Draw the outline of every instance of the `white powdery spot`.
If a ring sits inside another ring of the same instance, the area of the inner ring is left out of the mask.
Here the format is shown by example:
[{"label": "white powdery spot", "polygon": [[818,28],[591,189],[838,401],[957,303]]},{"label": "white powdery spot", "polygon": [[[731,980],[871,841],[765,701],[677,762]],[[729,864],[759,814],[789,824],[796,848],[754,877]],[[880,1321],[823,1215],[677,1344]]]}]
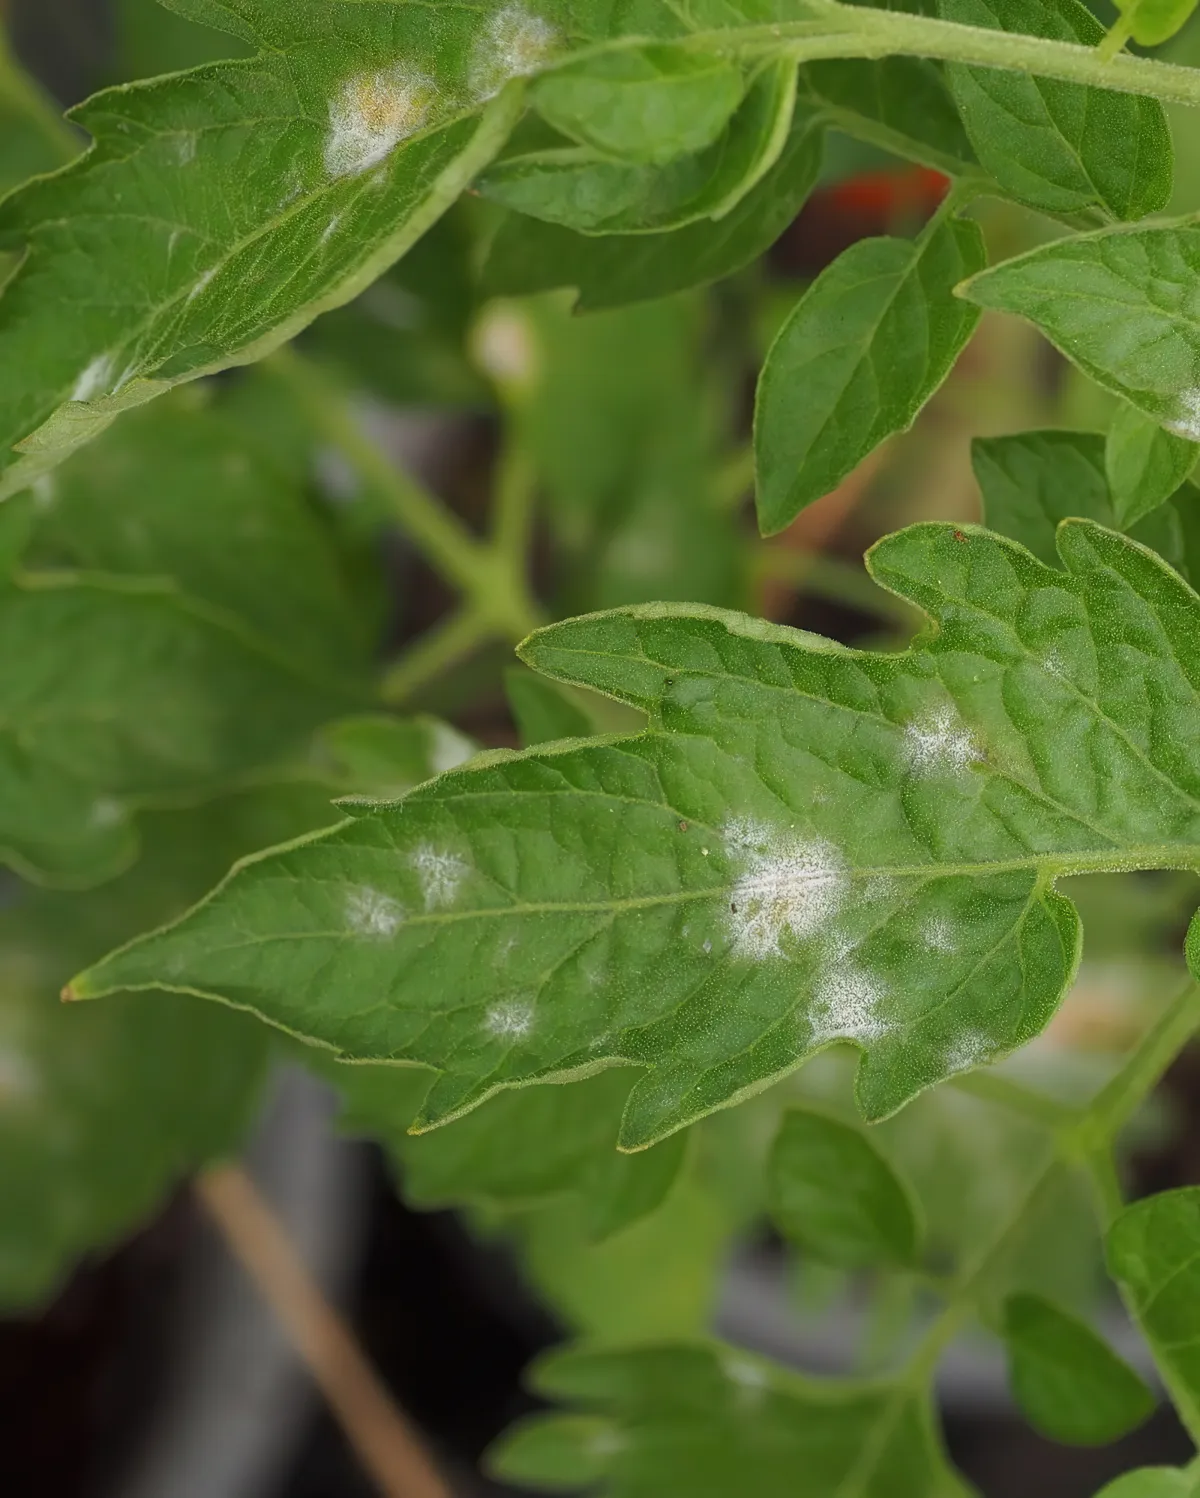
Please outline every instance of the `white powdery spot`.
[{"label": "white powdery spot", "polygon": [[1200,385],[1183,391],[1178,396],[1177,415],[1171,420],[1163,422],[1165,428],[1177,435],[1196,442],[1200,442]]},{"label": "white powdery spot", "polygon": [[215,269],[210,269],[202,274],[190,288],[186,301],[190,303],[203,292],[215,277],[217,273]]},{"label": "white powdery spot", "polygon": [[106,828],[118,825],[124,818],[124,809],[121,803],[114,798],[103,797],[96,800],[91,807],[88,820],[91,826],[98,828]]},{"label": "white powdery spot", "polygon": [[527,1003],[511,1001],[499,1004],[488,1010],[485,1019],[485,1028],[494,1036],[506,1038],[519,1039],[529,1035],[533,1026],[533,1006]]},{"label": "white powdery spot", "polygon": [[342,214],[335,214],[331,219],[322,233],[320,241],[323,244],[327,243],[335,233],[342,220]]},{"label": "white powdery spot", "polygon": [[113,369],[112,359],[106,355],[101,355],[92,360],[79,375],[73,388],[70,399],[76,402],[87,402],[106,392],[112,377]]},{"label": "white powdery spot", "polygon": [[821,839],[805,840],[762,823],[739,819],[724,830],[728,856],[744,869],[730,893],[729,926],[736,954],[756,961],[782,955],[780,942],[786,932],[799,939],[813,935],[835,916],[844,901],[847,883],[846,872],[836,848]]},{"label": "white powdery spot", "polygon": [[195,134],[189,132],[181,135],[177,138],[175,149],[179,166],[186,166],[194,160],[197,150],[197,139]]},{"label": "white powdery spot", "polygon": [[886,1033],[887,1023],[878,1015],[878,1007],[884,995],[884,988],[868,974],[852,966],[844,966],[826,973],[817,983],[809,1016],[811,1031],[810,1042],[814,1045],[838,1039],[862,1041],[876,1039]]},{"label": "white powdery spot", "polygon": [[446,907],[452,904],[464,879],[469,872],[469,866],[455,855],[436,849],[432,844],[422,843],[409,856],[409,862],[416,872],[421,885],[426,912]]},{"label": "white powdery spot", "polygon": [[481,100],[492,97],[512,78],[533,74],[548,59],[556,44],[557,34],[554,27],[519,4],[508,4],[491,17],[474,47],[469,73],[469,86],[475,98]]},{"label": "white powdery spot", "polygon": [[8,1046],[0,1046],[0,1107],[11,1107],[31,1103],[38,1098],[42,1090],[40,1073],[28,1056]]},{"label": "white powdery spot", "polygon": [[725,1377],[736,1386],[740,1401],[749,1405],[760,1403],[769,1387],[769,1379],[766,1373],[761,1367],[747,1359],[735,1356],[730,1356],[723,1359],[721,1365]]},{"label": "white powdery spot", "polygon": [[400,142],[417,131],[427,122],[438,91],[434,81],[399,64],[391,69],[358,75],[346,81],[330,106],[330,126],[324,150],[324,162],[328,175],[335,178],[362,174],[383,161]]},{"label": "white powdery spot", "polygon": [[35,509],[44,511],[53,507],[57,500],[58,496],[57,484],[53,476],[46,473],[35,480],[31,490]]},{"label": "white powdery spot", "polygon": [[928,717],[908,723],[904,730],[904,751],[907,764],[916,773],[926,775],[961,772],[979,757],[979,750],[970,732],[950,707],[941,707]]},{"label": "white powdery spot", "polygon": [[429,740],[429,765],[435,774],[441,774],[453,769],[473,756],[475,747],[471,740],[447,724],[439,721],[431,725]]},{"label": "white powdery spot", "polygon": [[932,951],[944,954],[953,953],[956,949],[954,934],[949,922],[943,916],[934,916],[926,921],[921,932],[923,943]]},{"label": "white powdery spot", "polygon": [[943,1059],[944,1070],[947,1075],[953,1075],[986,1063],[992,1056],[992,1043],[990,1038],[984,1031],[972,1030],[964,1033],[949,1047]]},{"label": "white powdery spot", "polygon": [[387,938],[393,936],[403,922],[405,915],[403,907],[396,901],[368,885],[350,890],[346,896],[345,909],[345,919],[348,927],[355,935],[379,938]]}]

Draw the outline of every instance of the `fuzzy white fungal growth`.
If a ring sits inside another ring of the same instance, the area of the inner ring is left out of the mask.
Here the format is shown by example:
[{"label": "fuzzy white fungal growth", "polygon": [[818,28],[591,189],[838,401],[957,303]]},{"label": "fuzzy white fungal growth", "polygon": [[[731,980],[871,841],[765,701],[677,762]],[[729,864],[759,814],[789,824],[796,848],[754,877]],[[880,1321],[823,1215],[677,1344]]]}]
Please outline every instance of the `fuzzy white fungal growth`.
[{"label": "fuzzy white fungal growth", "polygon": [[445,773],[463,763],[475,753],[475,747],[469,739],[450,726],[436,720],[430,727],[429,752],[430,768],[437,774]]},{"label": "fuzzy white fungal growth", "polygon": [[334,214],[327,225],[321,236],[321,244],[327,243],[332,237],[340,225],[342,218],[342,214]]},{"label": "fuzzy white fungal growth", "polygon": [[990,1038],[984,1031],[970,1030],[960,1036],[948,1049],[943,1059],[943,1065],[948,1076],[959,1073],[985,1063],[990,1059],[993,1047]]},{"label": "fuzzy white fungal growth", "polygon": [[726,852],[744,870],[732,888],[729,905],[729,926],[736,954],[756,961],[782,955],[780,942],[786,932],[799,939],[813,935],[835,916],[845,899],[847,878],[838,850],[821,839],[806,840],[762,823],[740,820],[725,828]]},{"label": "fuzzy white fungal growth", "polygon": [[961,772],[980,756],[978,748],[970,732],[949,707],[941,707],[926,718],[909,722],[904,728],[904,750],[906,762],[914,772],[924,775]]},{"label": "fuzzy white fungal growth", "polygon": [[195,134],[191,132],[185,132],[178,137],[175,146],[177,161],[180,166],[186,166],[194,160],[197,150],[197,139]]},{"label": "fuzzy white fungal growth", "polygon": [[921,933],[924,944],[932,951],[944,954],[952,953],[956,948],[954,934],[949,922],[943,916],[933,916],[925,922]]},{"label": "fuzzy white fungal growth", "polygon": [[193,284],[188,293],[186,300],[188,304],[201,294],[212,281],[217,273],[215,269],[211,269],[204,272]]},{"label": "fuzzy white fungal growth", "polygon": [[469,87],[475,98],[481,100],[492,97],[512,78],[534,74],[551,55],[558,35],[551,25],[519,4],[508,4],[492,15],[474,47],[469,73]]},{"label": "fuzzy white fungal growth", "polygon": [[400,142],[417,131],[428,121],[438,91],[432,79],[399,65],[390,69],[358,75],[346,81],[330,106],[330,125],[323,156],[327,174],[335,178],[362,174],[385,159]]},{"label": "fuzzy white fungal growth", "polygon": [[533,1028],[533,1007],[527,1003],[511,1001],[496,1005],[489,1009],[485,1018],[485,1028],[494,1036],[506,1038],[519,1039],[528,1035]]},{"label": "fuzzy white fungal growth", "polygon": [[1177,435],[1196,442],[1200,442],[1200,385],[1180,392],[1178,398],[1178,413],[1172,420],[1163,422],[1165,428]]},{"label": "fuzzy white fungal growth", "polygon": [[86,402],[106,393],[112,378],[113,368],[112,359],[106,355],[101,355],[92,360],[79,375],[73,388],[70,399],[77,402]]},{"label": "fuzzy white fungal growth", "polygon": [[34,1102],[41,1093],[41,1078],[37,1068],[27,1055],[9,1046],[0,1046],[0,1108],[17,1106]]},{"label": "fuzzy white fungal growth", "polygon": [[416,872],[421,886],[426,912],[452,905],[464,878],[469,872],[468,864],[454,855],[437,849],[430,844],[422,843],[409,856],[409,862]]},{"label": "fuzzy white fungal growth", "polygon": [[884,995],[884,989],[875,979],[858,968],[844,965],[824,974],[817,983],[809,1016],[811,1031],[810,1043],[814,1045],[837,1039],[869,1040],[878,1038],[887,1032],[887,1023],[878,1015],[878,1007]]},{"label": "fuzzy white fungal growth", "polygon": [[403,907],[395,900],[368,885],[350,890],[346,896],[345,909],[345,918],[348,929],[355,935],[379,938],[391,937],[399,928],[405,917]]}]

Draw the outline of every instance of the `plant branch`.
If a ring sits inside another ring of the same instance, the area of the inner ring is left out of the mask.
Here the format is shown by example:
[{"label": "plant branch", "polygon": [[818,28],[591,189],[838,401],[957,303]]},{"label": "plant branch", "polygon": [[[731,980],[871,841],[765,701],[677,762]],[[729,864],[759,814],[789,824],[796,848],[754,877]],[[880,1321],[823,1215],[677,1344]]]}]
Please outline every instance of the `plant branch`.
[{"label": "plant branch", "polygon": [[322,1296],[280,1224],[248,1175],[236,1165],[209,1168],[197,1179],[197,1194],[225,1241],[270,1306],[323,1393],[356,1455],[386,1498],[450,1498],[449,1490],[436,1472],[417,1437],[380,1382],[344,1322]]},{"label": "plant branch", "polygon": [[493,634],[488,622],[469,607],[440,622],[415,641],[385,672],[380,688],[382,699],[392,705],[398,705],[470,655]]}]

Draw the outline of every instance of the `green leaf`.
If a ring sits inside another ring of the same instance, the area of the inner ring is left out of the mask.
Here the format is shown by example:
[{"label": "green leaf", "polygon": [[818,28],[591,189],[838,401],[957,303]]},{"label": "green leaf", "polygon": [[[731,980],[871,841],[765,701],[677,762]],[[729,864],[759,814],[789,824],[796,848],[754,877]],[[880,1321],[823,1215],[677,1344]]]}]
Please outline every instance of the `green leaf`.
[{"label": "green leaf", "polygon": [[152,580],[64,576],[34,577],[0,594],[0,655],[10,666],[0,677],[0,761],[0,857],[25,874],[71,884],[94,882],[117,871],[135,851],[129,814],[138,805],[201,795],[290,754],[318,724],[355,704],[356,693],[310,678],[207,608]]},{"label": "green leaf", "polygon": [[1178,1469],[1157,1467],[1141,1469],[1125,1474],[1105,1487],[1095,1498],[1196,1498],[1200,1490],[1200,1483],[1186,1472]]},{"label": "green leaf", "polygon": [[1046,568],[1020,547],[977,529],[921,524],[882,541],[869,554],[872,575],[937,621],[906,654],[871,654],[718,610],[651,605],[565,622],[534,634],[521,654],[546,675],[609,694],[650,715],[643,735],[499,757],[459,770],[321,836],[245,864],[183,921],[117,952],[76,980],[76,997],[163,983],[226,999],[350,1057],[414,1061],[440,1069],[421,1114],[423,1127],[452,1118],[503,1087],[626,1063],[645,1068],[627,1104],[621,1142],[636,1149],[762,1087],[832,1040],[850,1040],[865,1053],[856,1088],[864,1114],[878,1119],[946,1076],[1005,1054],[1041,1031],[1074,976],[1081,941],[1077,914],[1052,885],[1059,874],[1119,868],[1195,867],[1200,860],[1200,768],[1195,751],[1200,601],[1158,558],[1109,531],[1078,521],[1058,531],[1064,572]]},{"label": "green leaf", "polygon": [[1109,430],[1105,455],[1106,472],[1118,519],[1125,530],[1154,510],[1177,491],[1195,465],[1198,451],[1197,444],[1164,429],[1126,402],[1117,409]]},{"label": "green leaf", "polygon": [[[973,441],[973,466],[982,492],[985,524],[1022,544],[1048,565],[1057,565],[1055,534],[1058,523],[1069,517],[1085,517],[1112,528],[1119,528],[1105,470],[1105,440],[1096,434],[1050,431]],[[1130,528],[1130,535],[1162,557],[1194,586],[1200,578],[1200,492],[1188,483],[1173,498]]]},{"label": "green leaf", "polygon": [[876,238],[857,242],[820,275],[779,331],[760,377],[755,411],[755,446],[760,530],[769,535],[785,528],[803,508],[830,491],[886,437],[909,426],[949,372],[978,321],[952,294],[956,283],[986,262],[983,240],[976,224],[952,218],[939,221],[916,242]]},{"label": "green leaf", "polygon": [[127,995],[112,1005],[70,1010],[60,1004],[57,992],[72,969],[117,937],[177,915],[238,855],[333,820],[327,792],[315,786],[282,786],[233,796],[198,811],[158,813],[142,818],[145,854],[134,870],[98,890],[79,895],[22,890],[0,917],[0,1198],[0,1305],[24,1304],[47,1295],[82,1251],[106,1247],[146,1216],[186,1171],[205,1159],[236,1147],[257,1096],[268,1044],[261,1025],[187,996]]},{"label": "green leaf", "polygon": [[842,1493],[874,1498],[899,1494],[946,1498],[966,1491],[946,1463],[924,1396],[903,1386],[826,1384],[794,1375],[738,1350],[711,1345],[673,1345],[609,1351],[570,1350],[545,1356],[535,1367],[534,1384],[539,1393],[586,1406],[593,1416],[537,1415],[514,1427],[492,1451],[489,1464],[501,1479],[521,1484],[580,1487],[600,1481],[606,1498],[693,1498],[696,1494],[746,1493],[758,1498],[823,1498]]},{"label": "green leaf", "polygon": [[678,157],[702,150],[716,140],[743,97],[744,83],[740,70],[726,59],[667,45],[653,45],[622,50],[570,63],[536,80],[530,91],[531,102],[556,129],[611,156],[662,166]]},{"label": "green leaf", "polygon": [[1196,0],[1115,0],[1117,10],[1129,25],[1129,33],[1138,44],[1144,46],[1156,46],[1167,40],[1183,27],[1196,8]]},{"label": "green leaf", "polygon": [[1002,1328],[1009,1359],[1010,1382],[1016,1402],[1035,1428],[1055,1440],[1072,1444],[1101,1445],[1118,1439],[1149,1418],[1157,1401],[1142,1379],[1085,1323],[1037,1295],[1023,1294],[1010,1297],[1005,1303]]},{"label": "green leaf", "polygon": [[29,510],[29,533],[22,560],[26,572],[73,571],[160,580],[210,608],[232,628],[242,627],[268,649],[319,672],[366,681],[374,621],[362,618],[329,525],[292,474],[280,469],[257,447],[245,424],[197,400],[190,390],[132,415],[18,503]]},{"label": "green leaf", "polygon": [[863,1130],[821,1113],[796,1109],[786,1114],[767,1163],[768,1209],[778,1229],[814,1257],[840,1267],[859,1268],[885,1264],[911,1265],[916,1260],[919,1231],[912,1197],[887,1160]]},{"label": "green leaf", "polygon": [[1200,283],[1200,225],[1184,222],[1146,228],[1105,230],[1052,242],[973,277],[959,288],[960,294],[982,307],[1019,314],[1035,324],[1069,358],[1100,385],[1118,395],[1171,432],[1190,441],[1200,440],[1200,328],[1195,319],[1197,287]]},{"label": "green leaf", "polygon": [[505,690],[524,748],[556,740],[589,736],[593,731],[593,725],[584,711],[557,686],[527,670],[513,668],[505,672]]},{"label": "green leaf", "polygon": [[536,70],[560,45],[558,25],[518,6],[438,10],[435,25],[428,8],[299,0],[286,6],[254,0],[219,5],[195,2],[173,7],[257,44],[257,56],[102,93],[74,112],[96,144],[80,161],[8,198],[0,211],[0,245],[27,252],[0,300],[0,451],[21,442],[23,455],[0,478],[0,497],[26,485],[116,416],[181,381],[258,358],[372,282],[445,211],[501,146],[519,107],[517,91],[501,87],[513,73]]},{"label": "green leaf", "polygon": [[1200,1188],[1189,1187],[1152,1196],[1127,1207],[1110,1227],[1106,1244],[1109,1271],[1122,1287],[1126,1300],[1147,1339],[1180,1418],[1193,1437],[1200,1431]]},{"label": "green leaf", "polygon": [[423,715],[399,718],[383,714],[367,714],[342,719],[322,727],[315,738],[311,759],[319,777],[363,795],[381,800],[394,800],[424,781],[466,762],[478,751],[474,742],[443,721]]},{"label": "green leaf", "polygon": [[[1052,213],[1074,214],[1095,207],[1118,219],[1133,220],[1164,208],[1172,191],[1172,150],[1170,132],[1162,106],[1154,100],[1031,76],[1020,72],[952,65],[945,72],[978,160],[1005,192],[1025,204]],[[1105,30],[1081,1],[1077,0],[938,0],[941,17],[958,23],[1094,46],[1102,39]]]},{"label": "green leaf", "polygon": [[506,217],[492,242],[481,276],[486,295],[519,295],[561,287],[575,287],[579,293],[579,309],[589,311],[657,298],[733,274],[764,253],[794,219],[815,184],[820,167],[823,135],[815,116],[798,116],[777,161],[755,186],[715,224],[707,221],[659,234],[589,236],[520,215]]},{"label": "green leaf", "polygon": [[804,64],[800,69],[799,96],[802,102],[822,111],[830,125],[844,133],[953,176],[978,175],[976,159],[939,65],[924,59],[893,57],[876,60],[856,59],[832,59]]},{"label": "green leaf", "polygon": [[587,148],[542,148],[501,158],[478,182],[478,191],[519,212],[590,234],[647,233],[674,230],[701,219],[724,217],[762,178],[778,159],[788,137],[795,97],[796,69],[786,60],[763,68],[727,129],[709,149],[657,166],[614,160]]}]

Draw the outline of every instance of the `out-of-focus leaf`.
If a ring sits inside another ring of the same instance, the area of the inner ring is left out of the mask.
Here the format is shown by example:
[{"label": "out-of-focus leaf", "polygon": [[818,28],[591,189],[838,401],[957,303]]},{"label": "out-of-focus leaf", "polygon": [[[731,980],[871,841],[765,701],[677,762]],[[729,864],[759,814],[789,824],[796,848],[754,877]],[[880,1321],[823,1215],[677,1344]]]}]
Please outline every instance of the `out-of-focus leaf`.
[{"label": "out-of-focus leaf", "polygon": [[1114,0],[1117,9],[1130,25],[1130,33],[1135,41],[1143,46],[1156,46],[1167,40],[1183,27],[1196,8],[1196,0]]},{"label": "out-of-focus leaf", "polygon": [[505,673],[505,690],[524,748],[560,739],[587,736],[594,731],[591,721],[581,708],[567,697],[561,688],[532,672],[513,667]]}]

